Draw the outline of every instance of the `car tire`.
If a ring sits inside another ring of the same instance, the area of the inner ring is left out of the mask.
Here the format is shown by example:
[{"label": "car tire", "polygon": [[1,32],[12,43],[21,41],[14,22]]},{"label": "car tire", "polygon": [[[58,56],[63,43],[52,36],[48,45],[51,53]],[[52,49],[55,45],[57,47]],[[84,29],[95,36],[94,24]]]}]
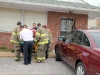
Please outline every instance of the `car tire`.
[{"label": "car tire", "polygon": [[83,63],[81,62],[79,62],[76,67],[75,75],[87,75],[85,67]]},{"label": "car tire", "polygon": [[58,48],[56,46],[56,61],[61,61],[61,58],[59,54]]}]

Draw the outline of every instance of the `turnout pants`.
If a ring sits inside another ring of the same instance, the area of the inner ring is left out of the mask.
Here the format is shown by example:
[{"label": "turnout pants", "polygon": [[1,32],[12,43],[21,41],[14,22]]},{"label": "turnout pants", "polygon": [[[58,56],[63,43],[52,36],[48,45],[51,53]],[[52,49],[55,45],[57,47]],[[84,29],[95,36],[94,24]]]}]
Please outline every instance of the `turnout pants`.
[{"label": "turnout pants", "polygon": [[45,45],[38,45],[37,56],[36,61],[44,61],[45,59],[45,52],[47,48],[47,44],[43,44]]},{"label": "turnout pants", "polygon": [[19,44],[14,44],[14,48],[15,56],[15,60],[19,60],[20,59],[20,55],[21,45]]}]

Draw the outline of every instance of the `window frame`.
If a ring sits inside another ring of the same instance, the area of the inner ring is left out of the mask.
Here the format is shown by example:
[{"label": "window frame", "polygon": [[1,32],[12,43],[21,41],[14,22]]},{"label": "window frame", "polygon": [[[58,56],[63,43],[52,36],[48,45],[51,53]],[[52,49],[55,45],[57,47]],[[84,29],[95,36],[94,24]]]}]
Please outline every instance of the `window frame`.
[{"label": "window frame", "polygon": [[84,40],[83,42],[84,36],[85,35],[86,36],[89,42],[90,46],[88,46],[86,47],[91,47],[91,43],[87,35],[84,33],[83,36],[82,42],[82,46],[85,46],[87,45],[83,45]]},{"label": "window frame", "polygon": [[[75,19],[73,18],[62,17],[61,19],[60,26],[60,36],[62,36],[67,33],[71,31],[70,30],[70,29],[73,30],[75,29]],[[68,30],[69,29],[65,29],[67,30],[65,31],[61,29],[62,27],[62,21],[64,20],[68,21],[66,20],[71,20],[73,24],[72,23],[72,28],[71,28]]]},{"label": "window frame", "polygon": [[73,41],[72,40],[74,38],[75,34],[78,34],[76,33],[81,32],[82,34],[82,38],[80,44],[76,43],[74,44],[82,45],[83,38],[83,34],[84,34],[82,31],[76,30],[74,34],[72,39],[71,39],[71,44]]},{"label": "window frame", "polygon": [[[73,34],[72,35],[68,43],[70,42],[72,38],[75,33],[75,31],[72,31],[70,32],[63,38],[67,39],[67,37],[66,36],[70,34],[71,33]],[[74,33],[72,33],[72,32],[73,32]],[[65,41],[66,43],[66,40]]]}]

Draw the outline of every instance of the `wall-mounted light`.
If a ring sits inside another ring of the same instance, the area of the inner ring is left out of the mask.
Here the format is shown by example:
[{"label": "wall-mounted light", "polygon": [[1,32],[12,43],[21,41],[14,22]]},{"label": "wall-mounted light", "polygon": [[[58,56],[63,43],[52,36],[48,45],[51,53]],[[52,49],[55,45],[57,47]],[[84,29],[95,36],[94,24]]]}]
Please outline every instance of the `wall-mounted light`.
[{"label": "wall-mounted light", "polygon": [[69,13],[73,13],[74,11],[69,10]]}]

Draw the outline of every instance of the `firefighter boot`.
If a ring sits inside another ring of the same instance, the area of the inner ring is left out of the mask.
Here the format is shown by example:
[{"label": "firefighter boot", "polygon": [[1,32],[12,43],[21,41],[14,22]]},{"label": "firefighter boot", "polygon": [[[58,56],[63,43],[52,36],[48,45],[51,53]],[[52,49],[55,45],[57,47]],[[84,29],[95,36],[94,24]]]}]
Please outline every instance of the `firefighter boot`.
[{"label": "firefighter boot", "polygon": [[35,61],[38,63],[40,63],[40,61],[38,60]]},{"label": "firefighter boot", "polygon": [[40,61],[43,63],[46,61],[44,60]]}]

